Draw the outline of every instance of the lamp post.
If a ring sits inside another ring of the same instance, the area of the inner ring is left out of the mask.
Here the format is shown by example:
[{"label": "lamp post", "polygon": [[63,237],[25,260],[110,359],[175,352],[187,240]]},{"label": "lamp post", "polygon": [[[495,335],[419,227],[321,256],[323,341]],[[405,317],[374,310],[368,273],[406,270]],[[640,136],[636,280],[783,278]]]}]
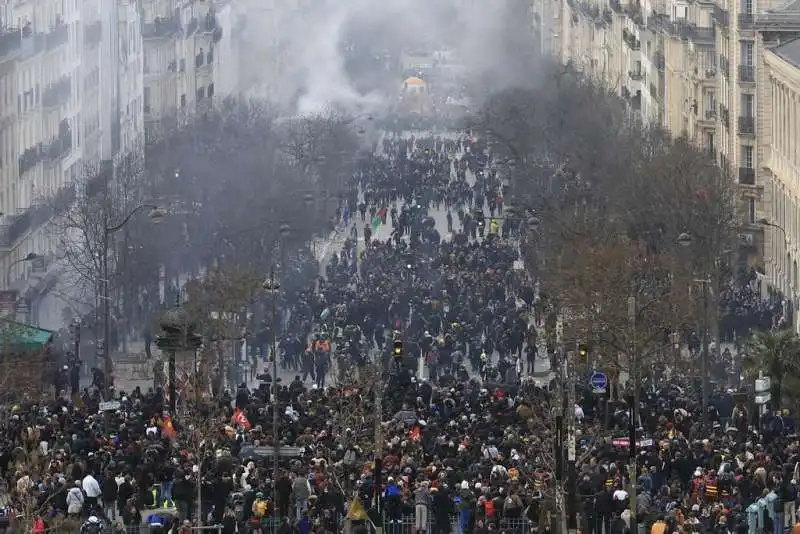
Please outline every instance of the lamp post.
[{"label": "lamp post", "polygon": [[6,289],[10,289],[11,281],[10,281],[12,269],[17,265],[24,262],[31,262],[40,258],[41,256],[35,252],[31,252],[25,256],[16,260],[9,264],[6,272],[6,276],[5,283]]},{"label": "lamp post", "polygon": [[[784,227],[765,218],[760,218],[755,221],[757,225],[774,228],[781,232],[783,237],[784,245],[784,251],[788,252],[788,246],[789,242],[788,240],[787,233]],[[791,271],[791,266],[787,259],[786,266],[786,274],[791,286],[794,282]]]},{"label": "lamp post", "polygon": [[[272,384],[272,402],[273,406],[272,415],[273,450],[273,483],[277,482],[279,461],[280,443],[278,434],[279,430],[278,375],[278,342],[277,305],[278,291],[281,286],[277,280],[274,267],[271,267],[269,278],[262,285],[265,290],[271,294],[271,324]],[[283,241],[291,232],[291,228],[286,224],[280,225],[281,247],[281,256],[284,248]]]},{"label": "lamp post", "polygon": [[149,216],[152,220],[158,222],[166,213],[157,206],[150,204],[140,204],[133,209],[117,224],[104,227],[101,254],[101,282],[102,286],[101,299],[103,303],[103,351],[105,380],[104,381],[104,400],[110,400],[110,377],[112,369],[109,344],[110,334],[110,294],[108,255],[110,243],[110,237],[115,233],[125,227],[135,214],[144,209],[150,209]]},{"label": "lamp post", "polygon": [[[702,319],[702,344],[701,361],[702,407],[703,411],[702,418],[705,420],[709,397],[708,363],[709,357],[709,347],[710,343],[709,334],[710,321],[709,316],[710,311],[709,300],[709,286],[711,282],[710,278],[704,275],[702,279],[695,279],[694,282],[700,284],[702,289],[703,310]],[[680,246],[687,248],[691,246],[694,242],[694,238],[691,234],[684,232],[679,235],[677,241]]]}]

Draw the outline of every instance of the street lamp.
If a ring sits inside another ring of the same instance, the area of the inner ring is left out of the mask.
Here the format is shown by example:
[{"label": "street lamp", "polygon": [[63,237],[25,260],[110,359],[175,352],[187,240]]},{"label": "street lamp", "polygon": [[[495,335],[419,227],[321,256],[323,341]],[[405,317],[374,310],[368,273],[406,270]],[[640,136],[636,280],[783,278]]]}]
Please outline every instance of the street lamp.
[{"label": "street lamp", "polygon": [[[272,365],[272,399],[273,407],[272,422],[273,446],[273,481],[277,481],[279,460],[280,446],[278,434],[279,429],[278,378],[278,346],[277,303],[278,295],[277,293],[281,286],[277,280],[274,267],[271,268],[269,277],[262,285],[265,291],[271,294],[271,323],[272,337],[271,341]],[[291,234],[291,227],[285,223],[280,225],[279,232],[281,239],[280,247],[282,256],[284,247],[283,240]],[[306,197],[310,197],[309,193]]]},{"label": "street lamp", "polygon": [[11,285],[10,281],[11,273],[12,269],[17,265],[24,262],[31,262],[38,259],[42,257],[42,256],[34,252],[31,252],[25,256],[14,261],[9,265],[6,274],[6,288],[9,289]]},{"label": "street lamp", "polygon": [[159,222],[165,215],[165,211],[156,205],[144,203],[134,208],[117,224],[104,227],[102,248],[101,267],[101,274],[103,310],[103,351],[105,380],[104,381],[104,400],[110,400],[110,378],[112,367],[109,344],[110,334],[110,297],[108,256],[110,237],[115,233],[125,227],[135,214],[145,209],[149,209],[148,217],[155,223]]},{"label": "street lamp", "polygon": [[[710,342],[709,335],[709,294],[708,287],[711,282],[710,278],[704,275],[704,278],[694,280],[694,282],[699,283],[702,289],[703,309],[702,340],[701,364],[702,404],[703,413],[702,415],[703,421],[707,415],[707,409],[709,397],[709,386],[708,371],[709,349]],[[678,236],[677,243],[682,247],[687,248],[694,244],[695,239],[692,234],[685,232]]]}]

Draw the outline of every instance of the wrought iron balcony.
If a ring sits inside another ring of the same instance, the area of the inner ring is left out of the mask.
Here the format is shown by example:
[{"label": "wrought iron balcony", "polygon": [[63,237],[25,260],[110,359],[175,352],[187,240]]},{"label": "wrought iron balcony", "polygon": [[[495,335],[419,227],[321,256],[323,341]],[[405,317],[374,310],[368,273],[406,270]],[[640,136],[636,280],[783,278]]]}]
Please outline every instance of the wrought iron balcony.
[{"label": "wrought iron balcony", "polygon": [[69,27],[65,24],[61,23],[53,28],[52,30],[45,35],[45,44],[46,50],[50,51],[68,42],[69,34]]},{"label": "wrought iron balcony", "polygon": [[746,82],[750,83],[755,82],[755,65],[739,65],[739,82]]},{"label": "wrought iron balcony", "polygon": [[16,28],[0,28],[0,57],[5,57],[20,49],[22,38],[22,33],[20,29]]},{"label": "wrought iron balcony", "polygon": [[98,20],[86,26],[84,32],[84,44],[91,47],[95,46],[101,42],[102,38],[102,21]]},{"label": "wrought iron balcony", "polygon": [[738,16],[738,25],[740,29],[753,29],[755,22],[755,18],[754,14],[750,13],[740,13]]},{"label": "wrought iron balcony", "polygon": [[61,78],[47,87],[42,94],[42,107],[49,108],[57,107],[66,103],[69,99],[71,95],[71,77],[67,75]]},{"label": "wrought iron balcony", "polygon": [[642,81],[643,77],[644,77],[644,73],[640,71],[629,71],[629,77],[634,81]]},{"label": "wrought iron balcony", "polygon": [[746,185],[755,185],[755,180],[756,176],[755,169],[743,167],[739,167],[738,173],[739,177],[739,183]]},{"label": "wrought iron balcony", "polygon": [[714,44],[715,38],[715,32],[713,27],[698,27],[695,25],[687,24],[682,26],[682,37],[698,44]]},{"label": "wrought iron balcony", "polygon": [[199,26],[199,22],[197,18],[192,18],[187,25],[185,29],[185,37],[192,36],[197,30]]},{"label": "wrought iron balcony", "polygon": [[146,39],[157,39],[170,38],[175,36],[183,31],[179,17],[175,16],[168,18],[158,18],[150,23],[144,23],[142,26],[142,36]]},{"label": "wrought iron balcony", "polygon": [[70,153],[72,146],[72,138],[71,131],[67,130],[60,135],[53,138],[44,148],[44,156],[50,160],[57,160]]},{"label": "wrought iron balcony", "polygon": [[738,119],[738,129],[740,134],[755,134],[755,118],[751,116],[739,116]]},{"label": "wrought iron balcony", "polygon": [[608,8],[604,8],[602,15],[604,21],[608,24],[612,23],[613,21],[613,12],[612,10]]},{"label": "wrought iron balcony", "polygon": [[706,109],[704,115],[706,120],[711,120],[715,119],[717,115],[716,110],[712,109]]},{"label": "wrought iron balcony", "polygon": [[724,28],[728,28],[729,24],[729,15],[727,10],[720,7],[714,4],[712,15],[712,19],[715,23],[717,25]]},{"label": "wrought iron balcony", "polygon": [[25,150],[18,158],[18,168],[20,177],[39,163],[42,158],[42,148],[40,143]]},{"label": "wrought iron balcony", "polygon": [[209,11],[206,15],[203,22],[201,26],[201,30],[205,33],[213,33],[218,26],[218,22],[215,14],[213,11]]},{"label": "wrought iron balcony", "polygon": [[637,94],[632,97],[630,101],[631,103],[631,108],[637,111],[640,111],[642,102],[641,92],[637,92]]},{"label": "wrought iron balcony", "polygon": [[710,79],[715,77],[717,72],[715,68],[707,68],[705,71],[705,75],[706,79]]},{"label": "wrought iron balcony", "polygon": [[623,39],[629,47],[633,50],[641,50],[641,43],[637,37],[632,33],[625,28],[623,31]]},{"label": "wrought iron balcony", "polygon": [[655,53],[654,58],[654,62],[656,66],[656,67],[659,71],[663,71],[665,68],[665,57],[663,53],[659,51]]}]

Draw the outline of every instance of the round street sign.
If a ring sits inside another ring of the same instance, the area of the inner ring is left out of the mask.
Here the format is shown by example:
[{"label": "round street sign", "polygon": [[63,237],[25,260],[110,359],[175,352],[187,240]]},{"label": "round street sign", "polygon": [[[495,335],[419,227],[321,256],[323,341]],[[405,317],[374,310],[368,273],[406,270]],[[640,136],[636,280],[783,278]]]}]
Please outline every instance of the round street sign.
[{"label": "round street sign", "polygon": [[598,371],[593,371],[589,381],[590,385],[592,388],[593,393],[600,394],[605,393],[608,385],[608,379],[605,373]]}]

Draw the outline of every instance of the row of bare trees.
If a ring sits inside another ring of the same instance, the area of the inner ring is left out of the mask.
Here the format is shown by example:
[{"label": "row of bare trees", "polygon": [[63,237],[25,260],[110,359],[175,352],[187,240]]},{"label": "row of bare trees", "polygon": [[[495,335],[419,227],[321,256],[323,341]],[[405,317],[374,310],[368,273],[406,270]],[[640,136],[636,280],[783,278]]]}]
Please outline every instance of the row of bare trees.
[{"label": "row of bare trees", "polygon": [[706,280],[714,292],[721,286],[720,267],[736,244],[737,200],[732,178],[685,138],[674,139],[658,128],[645,126],[632,118],[619,98],[562,67],[553,67],[543,75],[537,88],[504,91],[486,102],[475,125],[489,140],[511,188],[509,199],[521,217],[534,213],[540,224],[526,237],[527,264],[540,280],[542,293],[554,311],[564,318],[564,338],[567,343],[591,341],[609,372],[627,371],[634,376],[672,348],[672,333],[696,329],[704,313],[695,281]]},{"label": "row of bare trees", "polygon": [[[50,225],[54,239],[58,240],[72,298],[96,308],[104,258],[109,257],[115,315],[142,321],[151,311],[146,302],[158,299],[158,282],[175,282],[179,276],[200,276],[210,268],[233,269],[262,277],[331,225],[331,218],[350,176],[359,141],[347,118],[331,114],[288,120],[277,119],[269,108],[256,102],[230,101],[214,111],[190,120],[186,125],[150,138],[140,154],[112,164],[87,166],[84,178],[75,185],[77,201],[58,208]],[[146,217],[147,209],[142,209],[117,231],[108,232],[122,223],[136,208],[152,204],[165,208],[166,216],[156,225]]]}]

